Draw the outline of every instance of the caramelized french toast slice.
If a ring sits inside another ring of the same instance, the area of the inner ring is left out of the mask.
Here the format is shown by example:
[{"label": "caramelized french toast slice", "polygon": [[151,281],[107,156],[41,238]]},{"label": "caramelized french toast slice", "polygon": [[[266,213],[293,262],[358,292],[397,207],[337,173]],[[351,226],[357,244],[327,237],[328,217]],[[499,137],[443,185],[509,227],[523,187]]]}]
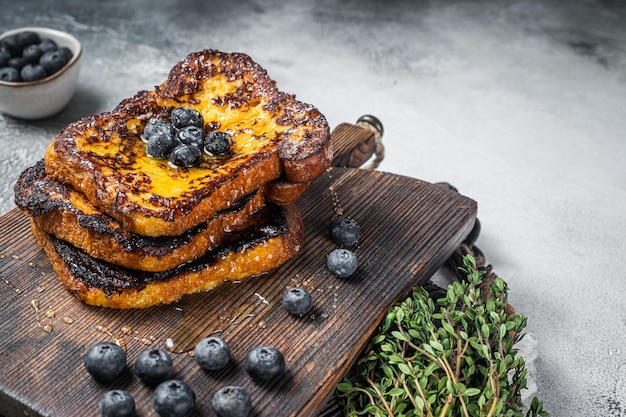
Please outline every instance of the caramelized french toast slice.
[{"label": "caramelized french toast slice", "polygon": [[303,228],[301,216],[295,205],[282,206],[268,205],[250,217],[254,222],[247,229],[229,234],[218,247],[211,249],[203,256],[193,261],[167,271],[153,273],[130,270],[95,259],[76,247],[45,232],[36,223],[31,221],[32,232],[44,250],[63,285],[79,299],[90,305],[121,309],[142,308],[174,302],[185,295],[212,289],[226,281],[241,280],[268,272],[295,256],[301,248],[303,240]]},{"label": "caramelized french toast slice", "polygon": [[[124,101],[113,111],[85,118],[69,125],[56,136],[48,148],[44,158],[48,175],[60,182],[68,184],[84,194],[95,207],[119,221],[123,228],[133,233],[149,236],[175,236],[202,223],[237,200],[281,176],[291,183],[308,183],[323,173],[333,160],[329,126],[325,118],[315,107],[296,100],[295,96],[280,91],[264,69],[245,54],[203,50],[189,55],[172,68],[166,81],[151,91],[143,91]],[[146,153],[146,145],[139,137],[150,118],[169,119],[173,108],[190,106],[204,116],[204,131],[225,131],[232,137],[230,153],[225,156],[204,156],[199,166],[190,168],[172,168],[165,160],[149,157]]]},{"label": "caramelized french toast slice", "polygon": [[155,272],[167,270],[202,256],[210,248],[218,245],[227,233],[245,228],[251,215],[265,205],[264,194],[262,190],[255,191],[234,203],[229,209],[222,210],[205,222],[175,237],[148,237],[131,233],[123,229],[117,221],[99,211],[80,193],[71,187],[46,177],[43,161],[39,161],[36,165],[25,170],[16,181],[15,190],[15,201],[17,206],[33,219],[40,229],[74,245],[94,257],[110,263],[132,269]]}]

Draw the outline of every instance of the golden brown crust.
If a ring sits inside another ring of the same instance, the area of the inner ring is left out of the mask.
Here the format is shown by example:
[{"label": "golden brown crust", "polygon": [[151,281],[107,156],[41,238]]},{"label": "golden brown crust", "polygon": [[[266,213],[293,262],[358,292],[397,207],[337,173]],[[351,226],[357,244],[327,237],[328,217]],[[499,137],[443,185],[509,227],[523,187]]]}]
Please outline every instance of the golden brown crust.
[{"label": "golden brown crust", "polygon": [[89,272],[84,272],[85,276],[80,275],[88,265],[94,265],[89,258],[86,262],[78,261],[86,256],[76,249],[46,233],[31,221],[31,225],[35,237],[46,253],[64,286],[79,299],[90,305],[122,309],[135,308],[143,308],[175,302],[184,295],[210,290],[225,281],[243,280],[251,276],[265,273],[279,266],[296,255],[300,249],[303,241],[303,227],[300,215],[296,207],[293,205],[284,207],[284,231],[267,238],[237,245],[236,247],[225,246],[225,250],[212,252],[210,260],[205,259],[186,268],[179,268],[160,279],[158,275],[135,274],[125,274],[123,270],[100,262],[90,268],[105,276],[97,278],[106,282],[106,288],[89,282]]},{"label": "golden brown crust", "polygon": [[[330,165],[332,158],[329,127],[323,115],[313,106],[300,102],[293,96],[279,91],[264,69],[244,54],[206,50],[190,54],[172,69],[167,80],[153,91],[143,91],[124,101],[114,111],[82,119],[66,127],[54,140],[45,154],[46,167],[55,180],[69,184],[86,195],[93,205],[116,219],[130,232],[149,236],[175,236],[201,223],[234,201],[282,175],[292,183],[310,182]],[[164,162],[145,156],[145,145],[138,137],[150,117],[168,118],[172,109],[180,106],[194,107],[204,115],[206,130],[223,130],[231,132],[233,139],[233,153],[227,158],[205,157],[199,168],[173,169]]]},{"label": "golden brown crust", "polygon": [[308,182],[296,183],[290,182],[283,178],[274,180],[265,185],[264,192],[265,198],[272,203],[280,205],[285,205],[293,203],[309,188],[312,182]]},{"label": "golden brown crust", "polygon": [[168,238],[151,238],[133,234],[124,230],[118,222],[96,210],[84,196],[71,187],[57,182],[46,177],[43,163],[39,162],[34,166],[25,170],[16,181],[15,190],[15,200],[18,207],[31,217],[40,229],[83,250],[92,256],[110,263],[128,268],[152,272],[168,270],[202,256],[207,250],[219,244],[226,233],[245,228],[250,216],[265,205],[264,193],[260,190],[242,199],[230,210],[219,212],[205,223],[194,228],[179,236]]}]

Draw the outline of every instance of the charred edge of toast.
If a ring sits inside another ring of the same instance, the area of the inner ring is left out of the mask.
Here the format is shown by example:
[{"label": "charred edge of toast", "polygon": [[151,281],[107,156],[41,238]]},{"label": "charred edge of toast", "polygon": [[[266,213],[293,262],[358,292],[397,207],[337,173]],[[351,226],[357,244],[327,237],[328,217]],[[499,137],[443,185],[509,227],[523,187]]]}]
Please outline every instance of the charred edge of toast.
[{"label": "charred edge of toast", "polygon": [[[123,138],[133,135],[124,123],[131,118],[140,118],[146,123],[152,117],[169,118],[172,109],[158,106],[155,101],[157,97],[179,101],[194,101],[193,94],[202,88],[202,81],[220,72],[230,80],[244,79],[244,83],[225,98],[224,104],[238,108],[263,98],[265,111],[273,114],[277,124],[286,126],[305,127],[302,140],[293,138],[291,132],[279,132],[277,151],[285,174],[290,182],[307,182],[320,175],[332,162],[332,147],[330,143],[330,129],[324,115],[313,106],[296,100],[294,95],[287,94],[278,90],[275,83],[261,66],[257,64],[247,55],[239,53],[225,53],[213,50],[204,50],[189,55],[172,68],[166,81],[153,92],[141,91],[134,96],[121,102],[114,111],[87,117],[69,125],[55,138],[53,146],[57,152],[67,157],[82,170],[90,171],[91,165],[99,160],[91,154],[92,161],[83,159],[73,152],[74,136],[80,136],[89,126],[98,129],[99,140],[106,141],[113,131]],[[194,193],[185,204],[174,200],[157,201],[169,211],[175,209],[185,213],[199,201],[204,199],[228,179],[218,177],[211,185]],[[118,202],[124,200],[124,193],[133,191],[129,189],[116,189],[124,184],[115,184]],[[141,208],[130,203],[128,207],[115,207],[114,211],[123,213]],[[96,184],[108,184],[107,180],[95,171],[91,174]],[[132,163],[137,155],[127,154],[119,163]],[[255,155],[248,164],[257,164],[259,159],[268,155]],[[131,186],[141,186],[142,178],[136,178]],[[233,176],[250,168],[243,165]],[[106,193],[105,186],[96,192]],[[216,122],[207,120],[208,125]],[[170,221],[176,216],[171,214]]]},{"label": "charred edge of toast", "polygon": [[[177,236],[167,237],[151,237],[135,234],[122,229],[115,220],[103,213],[95,214],[87,214],[73,206],[71,201],[67,198],[70,191],[67,186],[46,177],[45,166],[41,159],[32,167],[25,169],[16,182],[14,191],[16,205],[31,216],[36,218],[44,216],[54,211],[73,213],[76,217],[79,227],[90,229],[99,234],[111,236],[119,245],[122,250],[129,253],[138,250],[147,256],[157,257],[162,256],[193,241],[194,237],[208,229],[208,223],[219,216],[234,213],[244,209],[248,203],[254,199],[258,190],[251,193],[238,200],[229,208],[220,210],[213,218],[206,222]],[[60,196],[55,198],[53,194],[57,194]]]},{"label": "charred edge of toast", "polygon": [[268,272],[295,256],[302,246],[304,235],[301,215],[295,205],[283,206],[267,206],[264,214],[259,214],[257,225],[244,232],[233,234],[232,239],[213,250],[200,259],[162,273],[145,273],[118,267],[94,259],[78,249],[46,233],[31,221],[33,233],[49,258],[63,285],[79,299],[91,305],[115,308],[144,308],[176,301],[185,295],[214,288],[226,280],[240,280]]},{"label": "charred edge of toast", "polygon": [[[138,172],[124,177],[108,176],[93,167],[97,165],[107,166],[115,171],[124,169],[136,163],[138,158],[144,156],[145,151],[143,147],[132,146],[133,141],[129,141],[129,146],[114,161],[109,158],[103,158],[90,153],[84,156],[76,151],[75,138],[91,127],[97,127],[99,131],[98,136],[94,141],[109,142],[114,132],[123,138],[133,136],[125,124],[126,117],[135,117],[119,110],[120,114],[111,112],[83,118],[66,126],[55,138],[52,144],[53,152],[66,158],[61,160],[59,156],[49,159],[48,151],[44,159],[45,163],[54,177],[62,182],[67,182],[84,192],[91,202],[120,220],[124,215],[132,213],[143,213],[149,217],[158,217],[168,222],[172,222],[188,214],[202,202],[207,201],[226,184],[235,182],[251,174],[268,182],[280,176],[280,168],[276,167],[279,157],[276,150],[264,149],[247,157],[244,163],[239,164],[227,173],[213,177],[201,187],[188,191],[183,199],[176,197],[166,198],[153,193],[149,202],[162,208],[159,213],[141,206],[128,200],[126,195],[141,192],[151,181],[150,176]],[[254,187],[236,194],[236,199],[253,191]],[[206,161],[199,165],[212,172],[213,167]],[[220,162],[219,157],[210,163],[217,167]],[[115,195],[111,196],[107,189],[115,189]],[[187,172],[188,168],[178,168],[179,171]],[[165,162],[166,169],[172,169]],[[215,210],[223,209],[225,205]]]}]

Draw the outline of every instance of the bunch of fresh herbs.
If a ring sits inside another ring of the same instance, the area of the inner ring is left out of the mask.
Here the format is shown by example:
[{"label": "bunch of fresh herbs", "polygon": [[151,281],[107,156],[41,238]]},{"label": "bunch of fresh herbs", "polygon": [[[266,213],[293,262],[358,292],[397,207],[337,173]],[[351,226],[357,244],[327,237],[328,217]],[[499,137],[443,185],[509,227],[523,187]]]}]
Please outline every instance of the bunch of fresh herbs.
[{"label": "bunch of fresh herbs", "polygon": [[[368,350],[362,357],[353,374],[337,386],[337,393],[348,417],[364,415],[398,417],[463,417],[524,416],[520,393],[526,386],[525,360],[519,354],[515,344],[521,340],[528,319],[523,315],[514,313],[507,304],[507,285],[499,276],[483,286],[484,269],[477,267],[475,258],[466,254],[462,259],[464,265],[461,270],[466,279],[450,283],[444,296],[436,300],[422,287],[415,288],[412,296],[390,308]],[[548,416],[542,404],[535,396],[525,417]]]}]

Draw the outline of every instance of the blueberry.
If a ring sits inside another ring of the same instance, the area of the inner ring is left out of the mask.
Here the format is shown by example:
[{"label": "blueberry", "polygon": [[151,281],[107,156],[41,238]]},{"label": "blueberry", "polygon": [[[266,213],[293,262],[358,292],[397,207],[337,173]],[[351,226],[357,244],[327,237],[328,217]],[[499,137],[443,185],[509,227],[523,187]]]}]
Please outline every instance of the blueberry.
[{"label": "blueberry", "polygon": [[46,72],[44,68],[40,65],[28,64],[22,68],[20,72],[20,76],[24,82],[34,81],[42,79],[46,77]]},{"label": "blueberry", "polygon": [[0,80],[2,81],[13,82],[17,82],[21,81],[21,78],[20,73],[16,68],[10,67],[3,67],[1,68],[0,69]]},{"label": "blueberry", "polygon": [[66,62],[68,62],[72,59],[73,55],[73,53],[70,48],[66,47],[61,47],[57,50],[62,54],[63,54],[66,60]]},{"label": "blueberry", "polygon": [[311,310],[313,303],[312,298],[310,294],[306,289],[302,288],[292,288],[285,292],[282,302],[283,306],[287,312],[294,315],[301,316],[307,313]]},{"label": "blueberry", "polygon": [[188,384],[180,380],[174,379],[160,383],[153,392],[152,401],[154,410],[162,417],[185,417],[195,407],[196,397],[194,392]]},{"label": "blueberry", "polygon": [[151,157],[158,158],[168,158],[176,142],[174,136],[166,132],[161,133],[156,133],[149,137],[146,148],[146,154]]},{"label": "blueberry", "polygon": [[204,124],[204,120],[202,115],[194,109],[185,107],[179,107],[172,110],[171,117],[172,124],[177,128],[181,129],[188,126],[193,126],[203,128]]},{"label": "blueberry", "polygon": [[173,137],[175,134],[175,129],[169,121],[161,119],[155,118],[151,118],[146,125],[141,136],[142,140],[147,143],[150,137],[160,134],[168,134]]},{"label": "blueberry", "polygon": [[244,365],[245,370],[253,379],[263,381],[273,379],[283,374],[285,367],[285,361],[283,355],[275,348],[271,346],[257,346],[248,352],[245,358]]},{"label": "blueberry", "polygon": [[51,75],[57,72],[65,66],[67,62],[65,55],[61,52],[57,50],[44,52],[39,60],[40,65],[42,65],[46,71],[47,75]]},{"label": "blueberry", "polygon": [[9,51],[4,48],[0,48],[0,68],[9,65],[8,63],[12,56]]},{"label": "blueberry", "polygon": [[100,399],[98,404],[100,413],[102,417],[132,417],[136,416],[135,409],[135,402],[133,397],[125,390],[111,390],[104,394]]},{"label": "blueberry", "polygon": [[229,134],[225,132],[215,131],[208,134],[205,140],[205,146],[204,150],[208,155],[215,156],[219,156],[226,155],[230,150],[231,142],[231,138]]},{"label": "blueberry", "polygon": [[206,370],[218,370],[223,368],[230,362],[230,349],[226,342],[220,338],[216,337],[207,337],[197,343],[194,349],[194,356],[195,360],[200,367]]},{"label": "blueberry", "polygon": [[48,51],[58,50],[58,46],[57,43],[53,40],[49,38],[44,38],[46,39],[42,39],[42,40],[38,45],[43,54],[44,53]]},{"label": "blueberry", "polygon": [[172,377],[173,373],[173,363],[169,354],[163,350],[154,348],[152,349],[146,349],[140,352],[135,361],[134,366],[135,374],[143,381],[148,384],[156,384],[164,381]]},{"label": "blueberry", "polygon": [[195,146],[191,145],[178,145],[173,150],[170,155],[169,162],[171,166],[176,167],[180,167],[187,168],[197,166],[202,160],[202,154],[199,148]]},{"label": "blueberry", "polygon": [[197,147],[200,149],[203,147],[204,143],[205,134],[203,130],[196,126],[187,126],[180,129],[176,134],[176,139],[179,144],[192,145]]},{"label": "blueberry", "polygon": [[351,246],[358,242],[359,236],[359,227],[355,220],[350,218],[340,217],[331,222],[329,229],[330,236],[334,243],[341,246]]},{"label": "blueberry", "polygon": [[340,278],[345,278],[351,276],[356,270],[358,266],[358,261],[356,255],[352,251],[345,249],[335,249],[327,256],[327,267]]},{"label": "blueberry", "polygon": [[43,52],[38,45],[28,45],[22,52],[22,57],[27,63],[34,64],[38,64]]},{"label": "blueberry", "polygon": [[246,417],[250,412],[252,408],[252,400],[250,395],[245,388],[238,386],[225,386],[215,393],[212,399],[212,408],[219,417]]},{"label": "blueberry", "polygon": [[90,347],[84,357],[84,366],[94,379],[101,382],[105,382],[112,381],[123,373],[126,365],[126,353],[121,347],[111,342],[101,342]]},{"label": "blueberry", "polygon": [[17,34],[13,34],[5,37],[0,41],[0,45],[13,56],[18,56],[22,50],[22,46],[18,38]]},{"label": "blueberry", "polygon": [[20,57],[13,57],[8,60],[8,66],[12,67],[20,71],[24,66],[28,64],[28,63],[24,58]]},{"label": "blueberry", "polygon": [[24,31],[17,34],[17,38],[22,48],[32,44],[37,44],[41,42],[41,40],[39,34],[35,32],[31,31]]}]

